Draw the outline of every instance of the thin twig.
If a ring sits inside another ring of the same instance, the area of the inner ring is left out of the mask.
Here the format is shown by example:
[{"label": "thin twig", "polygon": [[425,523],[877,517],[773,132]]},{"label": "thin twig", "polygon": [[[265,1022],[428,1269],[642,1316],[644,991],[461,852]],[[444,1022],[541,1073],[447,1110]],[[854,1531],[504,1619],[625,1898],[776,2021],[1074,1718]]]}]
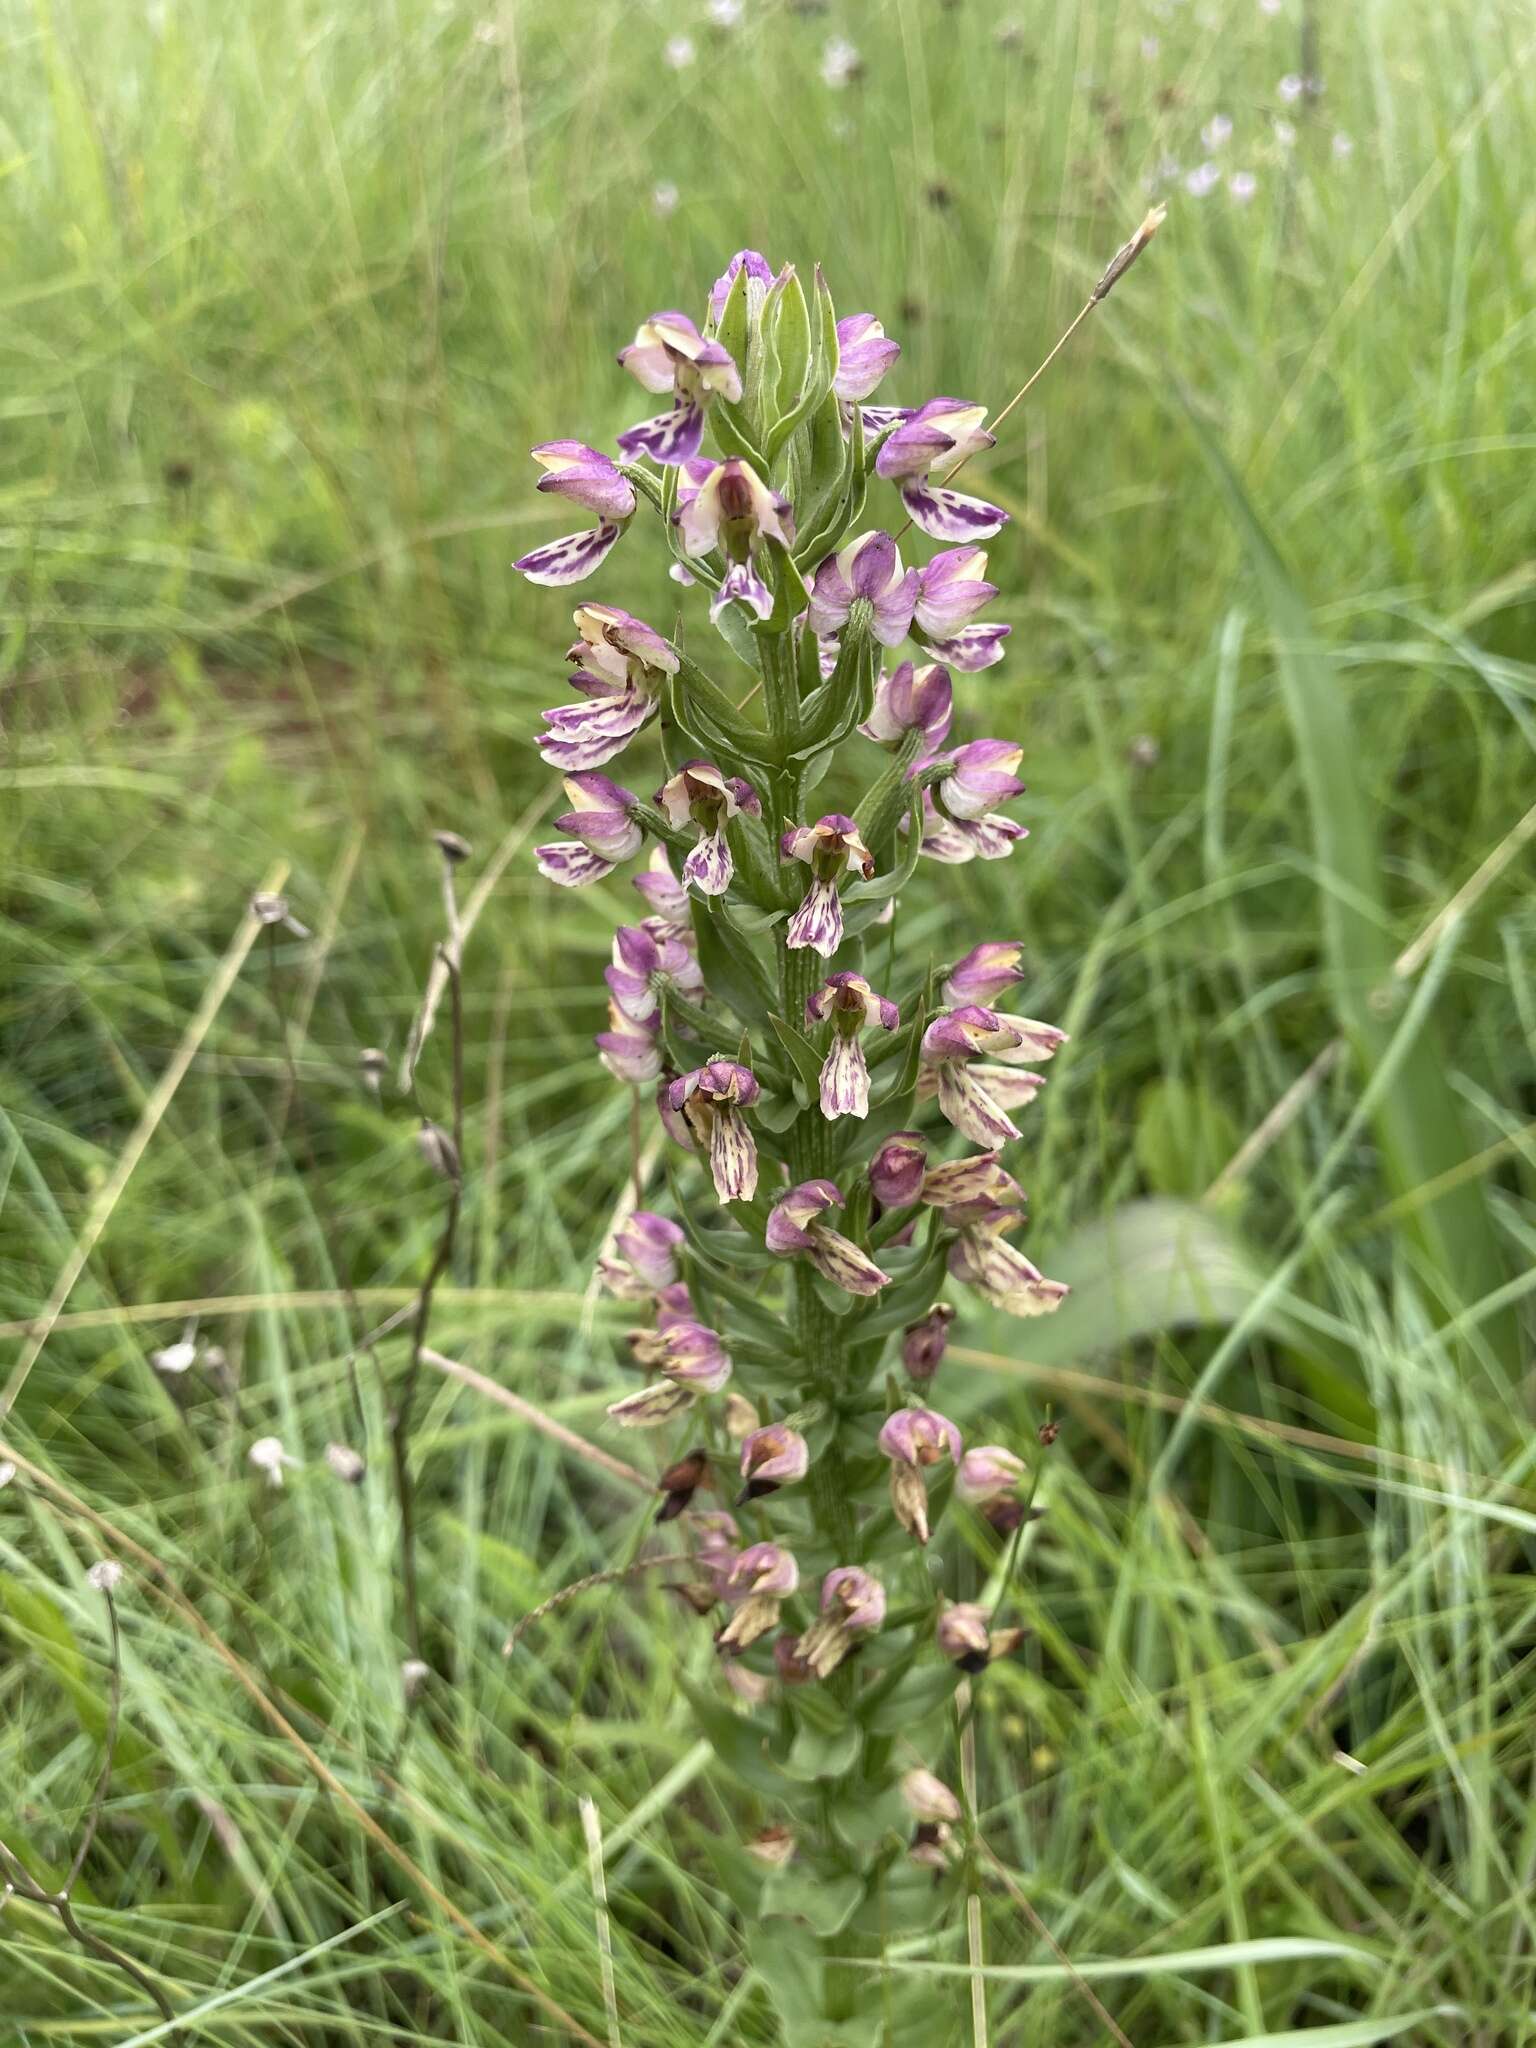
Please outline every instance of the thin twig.
[{"label": "thin twig", "polygon": [[[8,1417],[94,1249],[263,927],[263,920],[249,907],[166,1069],[145,1102],[139,1118],[113,1170],[92,1203],[70,1253],[60,1269],[41,1312],[30,1324],[25,1343],[0,1398],[0,1423]],[[260,894],[277,894],[287,876],[287,864],[281,863],[266,876]]]},{"label": "thin twig", "polygon": [[525,1614],[514,1624],[502,1646],[504,1655],[511,1655],[526,1630],[588,1592],[606,1586],[621,1583],[650,1569],[690,1562],[686,1556],[678,1553],[638,1558],[624,1566],[587,1575],[567,1585]]},{"label": "thin twig", "polygon": [[427,1346],[421,1352],[423,1362],[507,1409],[521,1420],[586,1463],[625,1487],[654,1495],[655,1481],[623,1460],[589,1442],[516,1393],[470,1367]]}]

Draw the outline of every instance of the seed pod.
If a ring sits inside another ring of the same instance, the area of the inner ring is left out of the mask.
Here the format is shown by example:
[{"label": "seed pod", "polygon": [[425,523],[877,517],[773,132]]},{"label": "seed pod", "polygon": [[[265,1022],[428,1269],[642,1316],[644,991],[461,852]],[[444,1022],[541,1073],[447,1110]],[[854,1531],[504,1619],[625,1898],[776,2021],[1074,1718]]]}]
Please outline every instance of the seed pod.
[{"label": "seed pod", "polygon": [[468,860],[472,855],[472,847],[466,839],[453,831],[440,831],[433,834],[433,840],[445,860],[451,865],[456,866]]},{"label": "seed pod", "polygon": [[707,1480],[709,1469],[708,1451],[700,1446],[666,1469],[660,1476],[656,1485],[664,1497],[656,1518],[659,1524],[676,1518],[689,1506],[698,1487]]}]

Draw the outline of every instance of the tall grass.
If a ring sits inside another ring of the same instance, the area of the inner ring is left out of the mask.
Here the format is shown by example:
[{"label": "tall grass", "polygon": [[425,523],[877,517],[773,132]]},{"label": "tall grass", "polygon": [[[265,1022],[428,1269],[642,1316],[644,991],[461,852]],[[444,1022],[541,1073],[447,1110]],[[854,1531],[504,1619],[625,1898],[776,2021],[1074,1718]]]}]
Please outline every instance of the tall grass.
[{"label": "tall grass", "polygon": [[[754,6],[730,33],[688,7],[10,0],[0,87],[0,675],[4,689],[0,1317],[29,1374],[1,1434],[21,1472],[0,1497],[0,1836],[45,1883],[64,1875],[101,1761],[108,1640],[87,1563],[122,1556],[124,1724],[109,1802],[77,1895],[81,1916],[161,1981],[194,2038],[227,2043],[512,2042],[610,2036],[580,1800],[601,1825],[623,2048],[771,2040],[710,1847],[754,1818],[724,1809],[679,1690],[661,1591],[634,1581],[559,1606],[503,1661],[506,1626],[557,1588],[632,1556],[648,1510],[636,1492],[464,1382],[436,1374],[417,1419],[424,1601],[445,1671],[404,1739],[387,1397],[362,1337],[411,1297],[440,1224],[411,1105],[359,1082],[358,1049],[399,1050],[439,932],[431,829],[464,832],[481,864],[532,836],[547,787],[528,735],[557,678],[563,608],[506,567],[549,523],[525,472],[530,441],[634,414],[611,353],[652,306],[691,302],[742,240],[829,269],[844,310],[877,309],[907,347],[897,395],[959,390],[1000,405],[1081,299],[1165,159],[1257,174],[1252,203],[1173,187],[1165,235],[1008,427],[986,485],[1013,509],[996,580],[1019,596],[1010,661],[975,687],[1028,746],[1032,842],[1004,874],[962,871],[968,918],[1029,941],[1032,1009],[1075,1032],[1036,1111],[1025,1167],[1042,1259],[1077,1291],[1036,1342],[968,1311],[953,1404],[1021,1442],[1049,1409],[1063,1421],[1024,1559],[1029,1649],[987,1684],[977,1770],[997,1881],[985,1915],[991,2033],[1009,2048],[1109,2039],[1068,1957],[1136,2048],[1277,2037],[1501,2047],[1532,2041],[1532,1484],[1525,1381],[1536,1213],[1536,931],[1521,840],[1535,735],[1534,32],[1522,9],[1455,0],[1319,10],[1109,4]],[[466,958],[471,1190],[434,1344],[594,1443],[622,1316],[587,1281],[630,1161],[630,1132],[588,1049],[619,886],[550,906],[515,852]],[[155,2040],[150,2005],[34,1905],[0,1912],[6,2020],[24,2043]],[[45,1344],[26,1336],[183,1043],[191,1055]],[[260,883],[278,864],[309,939],[261,936],[195,1044],[185,1035]],[[668,585],[636,529],[604,592],[658,614]],[[192,1319],[229,1366],[169,1380],[147,1362]],[[888,1959],[893,2003],[938,1973],[966,1969],[958,1942]],[[277,1494],[248,1472],[249,1441],[274,1432],[306,1463]],[[817,74],[830,35],[860,47],[863,76],[835,92]],[[348,1489],[321,1462],[332,1437],[368,1448],[368,1478]],[[446,1112],[446,1049],[434,1039],[420,1077],[426,1113]],[[1316,66],[1322,98],[1283,105],[1278,79]],[[1212,154],[1198,131],[1224,110],[1235,136]]]}]

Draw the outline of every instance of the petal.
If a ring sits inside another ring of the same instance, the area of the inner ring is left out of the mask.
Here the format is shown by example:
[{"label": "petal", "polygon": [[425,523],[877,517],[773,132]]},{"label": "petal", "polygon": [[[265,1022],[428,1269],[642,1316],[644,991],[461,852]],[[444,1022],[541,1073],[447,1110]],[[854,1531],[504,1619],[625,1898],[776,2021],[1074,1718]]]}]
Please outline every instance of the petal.
[{"label": "petal", "polygon": [[564,537],[534,550],[516,560],[511,566],[533,584],[549,587],[558,587],[583,581],[597,569],[615,544],[623,528],[609,521],[603,521],[597,527]]},{"label": "petal", "polygon": [[1013,629],[1007,624],[978,624],[966,626],[945,640],[930,639],[929,651],[945,664],[966,673],[978,672],[996,664],[1003,658],[1005,641]]},{"label": "petal", "polygon": [[640,423],[615,437],[620,450],[632,458],[645,454],[663,466],[676,466],[697,454],[702,438],[704,409],[696,400],[681,394],[671,411]]},{"label": "petal", "polygon": [[817,880],[812,885],[788,924],[785,942],[788,949],[812,948],[825,958],[832,958],[841,942],[844,926],[839,894],[835,884]]},{"label": "petal", "polygon": [[961,1062],[946,1059],[938,1066],[938,1098],[940,1110],[953,1125],[977,1144],[989,1148],[1021,1135],[1017,1128]]},{"label": "petal", "polygon": [[869,1108],[869,1072],[866,1059],[858,1040],[837,1035],[820,1072],[819,1102],[823,1116],[830,1121],[849,1115],[859,1118],[867,1117]]},{"label": "petal", "polygon": [[815,1268],[833,1284],[853,1295],[866,1296],[877,1294],[890,1279],[861,1248],[839,1233],[823,1225],[818,1225],[811,1233],[810,1259]]},{"label": "petal", "polygon": [[710,1163],[717,1194],[721,1201],[727,1203],[738,1199],[751,1200],[756,1191],[758,1172],[756,1145],[740,1114],[729,1106],[716,1109],[710,1129]]},{"label": "petal", "polygon": [[902,500],[915,525],[935,539],[959,542],[986,539],[998,533],[1011,517],[1005,510],[978,498],[919,479],[910,479],[901,488]]},{"label": "petal", "polygon": [[700,839],[684,860],[682,872],[684,880],[691,882],[706,896],[719,896],[728,889],[733,873],[732,857],[723,830]]},{"label": "petal", "polygon": [[613,864],[600,858],[580,842],[559,842],[536,847],[534,851],[538,871],[548,880],[562,887],[582,887],[603,879],[613,871]]}]

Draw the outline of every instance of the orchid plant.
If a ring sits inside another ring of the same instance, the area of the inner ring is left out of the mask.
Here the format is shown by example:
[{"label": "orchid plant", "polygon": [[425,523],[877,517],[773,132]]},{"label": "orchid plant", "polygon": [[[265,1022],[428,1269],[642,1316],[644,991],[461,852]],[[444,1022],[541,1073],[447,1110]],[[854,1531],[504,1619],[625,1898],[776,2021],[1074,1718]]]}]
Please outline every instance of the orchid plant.
[{"label": "orchid plant", "polygon": [[[969,1877],[970,1817],[953,1788],[956,1693],[1019,1640],[985,1605],[947,1598],[927,1547],[946,1516],[980,1514],[1007,1542],[1025,1518],[1026,1465],[1004,1445],[966,1445],[936,1386],[955,1310],[943,1296],[953,1281],[1020,1318],[1051,1313],[1067,1293],[1018,1248],[1026,1197],[1004,1158],[1065,1034],[1004,1007],[1024,980],[1019,943],[989,936],[943,962],[902,946],[900,906],[930,863],[1007,859],[1027,835],[1013,815],[1022,749],[1006,737],[956,737],[966,679],[1002,660],[1010,628],[982,616],[996,593],[984,548],[1008,514],[948,480],[992,441],[981,405],[941,395],[913,407],[870,403],[901,352],[871,313],[837,317],[827,286],[743,249],[713,285],[700,325],[678,310],[652,313],[617,360],[666,410],[617,436],[617,459],[573,439],[541,444],[539,489],[585,509],[597,524],[532,550],[515,565],[534,584],[572,586],[594,576],[644,503],[656,516],[677,585],[703,591],[710,623],[756,681],[732,689],[707,670],[696,633],[666,632],[585,595],[574,611],[574,701],[546,711],[540,751],[564,775],[569,807],[536,861],[552,884],[587,887],[629,862],[644,911],[615,934],[600,1059],[659,1118],[669,1142],[668,1209],[630,1214],[599,1262],[605,1285],[648,1317],[628,1343],[640,1379],[607,1410],[616,1425],[662,1436],[659,1517],[684,1531],[687,1604],[712,1627],[721,1677],[685,1686],[706,1735],[770,1822],[752,1841],[719,1844],[719,1874],[747,1920],[755,1959],[794,2046],[935,2040],[941,1994],[903,1990],[898,2011],[870,1958],[942,1917]],[[666,768],[645,795],[607,772],[653,726]]]}]

